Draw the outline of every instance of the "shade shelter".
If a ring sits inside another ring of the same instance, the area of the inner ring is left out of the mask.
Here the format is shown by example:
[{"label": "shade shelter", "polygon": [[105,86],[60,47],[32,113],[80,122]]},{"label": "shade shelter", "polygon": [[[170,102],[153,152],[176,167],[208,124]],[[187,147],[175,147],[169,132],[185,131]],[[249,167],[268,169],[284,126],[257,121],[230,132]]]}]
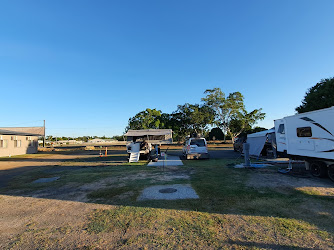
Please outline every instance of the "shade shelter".
[{"label": "shade shelter", "polygon": [[247,135],[247,143],[249,143],[250,147],[250,155],[256,156],[259,157],[268,138],[269,137],[270,137],[269,140],[273,137],[271,135],[275,133],[275,129],[273,128],[268,130],[267,130],[251,134]]}]

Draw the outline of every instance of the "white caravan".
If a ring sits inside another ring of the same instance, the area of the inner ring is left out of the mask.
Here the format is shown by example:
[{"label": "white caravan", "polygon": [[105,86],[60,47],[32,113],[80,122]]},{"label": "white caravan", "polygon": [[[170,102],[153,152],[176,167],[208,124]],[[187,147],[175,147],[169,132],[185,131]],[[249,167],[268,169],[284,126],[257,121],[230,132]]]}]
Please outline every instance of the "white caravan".
[{"label": "white caravan", "polygon": [[320,177],[324,176],[328,173],[329,177],[334,181],[334,105],[333,107],[304,113],[286,117],[274,121],[275,123],[275,128],[277,147],[278,153],[284,153],[292,159],[302,159],[306,161],[306,168],[310,170],[313,175]]}]

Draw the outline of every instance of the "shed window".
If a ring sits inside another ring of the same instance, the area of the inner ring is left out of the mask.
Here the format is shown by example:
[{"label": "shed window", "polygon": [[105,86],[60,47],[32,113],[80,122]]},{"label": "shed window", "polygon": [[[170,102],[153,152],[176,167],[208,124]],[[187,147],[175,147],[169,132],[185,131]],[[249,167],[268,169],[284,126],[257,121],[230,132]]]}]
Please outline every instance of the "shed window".
[{"label": "shed window", "polygon": [[14,140],[14,147],[18,147],[17,148],[21,147],[21,140]]},{"label": "shed window", "polygon": [[0,140],[0,148],[7,148],[8,142],[7,140]]},{"label": "shed window", "polygon": [[297,128],[297,136],[300,137],[311,137],[312,135],[312,131],[311,127],[299,127],[301,128]]},{"label": "shed window", "polygon": [[31,140],[30,138],[28,146],[30,147],[34,147],[34,140]]},{"label": "shed window", "polygon": [[281,134],[285,134],[285,128],[284,124],[280,124],[277,132]]}]

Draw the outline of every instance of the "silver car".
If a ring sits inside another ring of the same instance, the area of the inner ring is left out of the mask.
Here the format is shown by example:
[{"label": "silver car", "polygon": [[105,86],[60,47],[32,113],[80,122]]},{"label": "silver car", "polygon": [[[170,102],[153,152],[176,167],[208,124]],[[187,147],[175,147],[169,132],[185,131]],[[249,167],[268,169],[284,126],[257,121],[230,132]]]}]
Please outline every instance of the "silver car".
[{"label": "silver car", "polygon": [[209,157],[207,146],[207,143],[205,138],[191,138],[187,139],[183,147],[183,156],[187,159],[208,159]]}]

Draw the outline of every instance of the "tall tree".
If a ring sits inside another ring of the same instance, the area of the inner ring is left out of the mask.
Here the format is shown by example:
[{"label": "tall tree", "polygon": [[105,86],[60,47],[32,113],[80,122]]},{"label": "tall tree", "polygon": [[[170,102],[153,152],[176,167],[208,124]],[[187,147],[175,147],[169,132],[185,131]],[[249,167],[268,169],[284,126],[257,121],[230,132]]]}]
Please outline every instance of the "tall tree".
[{"label": "tall tree", "polygon": [[220,128],[216,127],[214,129],[213,127],[209,133],[209,140],[223,140],[224,138],[224,134],[222,130]]},{"label": "tall tree", "polygon": [[295,109],[299,113],[309,112],[310,111],[317,110],[334,106],[334,76],[333,78],[323,79],[318,83],[307,91],[305,96],[300,106]]},{"label": "tall tree", "polygon": [[130,129],[157,129],[161,127],[162,126],[160,118],[161,118],[161,112],[160,110],[152,109],[147,108],[145,111],[142,111],[138,113],[133,117],[129,119],[128,124],[127,128],[126,126],[126,131]]},{"label": "tall tree", "polygon": [[256,109],[248,113],[245,108],[243,95],[239,92],[230,93],[227,98],[220,88],[215,88],[213,89],[208,89],[203,93],[207,96],[201,99],[209,106],[215,111],[215,125],[223,130],[224,134],[228,133],[232,138],[232,140],[241,133],[247,128],[251,127],[259,120],[264,119],[266,113],[261,113],[262,109]]},{"label": "tall tree", "polygon": [[168,128],[173,130],[173,138],[179,141],[184,139],[184,137],[193,133],[198,133],[205,134],[208,128],[209,124],[213,123],[214,119],[214,111],[210,107],[206,105],[192,104],[187,103],[183,105],[178,105],[177,110],[170,114],[163,113],[161,116],[161,122],[164,128]]},{"label": "tall tree", "polygon": [[172,118],[175,124],[177,124],[179,128],[178,128],[180,135],[185,136],[192,133],[200,133],[204,134],[208,127],[208,125],[213,123],[215,114],[213,109],[207,105],[191,104],[187,103],[183,105],[179,105],[176,111],[172,113]]}]

